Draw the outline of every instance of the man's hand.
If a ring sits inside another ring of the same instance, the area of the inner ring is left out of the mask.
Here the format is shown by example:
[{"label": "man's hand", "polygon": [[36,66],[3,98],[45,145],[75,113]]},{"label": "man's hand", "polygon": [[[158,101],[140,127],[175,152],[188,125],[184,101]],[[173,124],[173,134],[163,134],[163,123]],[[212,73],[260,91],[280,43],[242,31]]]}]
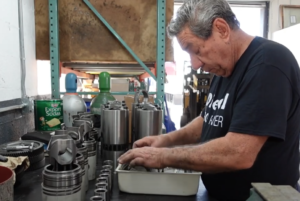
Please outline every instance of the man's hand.
[{"label": "man's hand", "polygon": [[133,148],[149,147],[163,147],[167,146],[166,140],[166,136],[160,135],[156,136],[151,136],[145,137],[141,139],[136,141],[135,143],[134,141]]},{"label": "man's hand", "polygon": [[157,168],[159,169],[164,168],[163,159],[164,161],[164,152],[167,151],[167,148],[160,148],[148,147],[144,147],[142,148],[138,148],[130,150],[121,156],[118,160],[119,163],[124,164],[129,164],[129,166],[141,166],[149,168]]}]

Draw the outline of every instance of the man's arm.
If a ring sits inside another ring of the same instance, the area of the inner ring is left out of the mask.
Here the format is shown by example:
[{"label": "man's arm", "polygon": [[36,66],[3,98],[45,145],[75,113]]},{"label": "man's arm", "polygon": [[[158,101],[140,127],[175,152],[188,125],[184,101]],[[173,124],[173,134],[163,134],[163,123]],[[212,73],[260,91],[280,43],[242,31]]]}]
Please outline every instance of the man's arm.
[{"label": "man's arm", "polygon": [[203,121],[204,119],[200,116],[196,118],[191,122],[184,127],[176,131],[171,132],[167,134],[161,135],[160,136],[168,142],[166,144],[169,146],[177,146],[181,145],[194,144],[199,142],[200,141],[201,133],[202,133]]},{"label": "man's arm", "polygon": [[239,170],[251,168],[254,163],[259,152],[266,141],[268,137],[266,136],[259,136],[235,133],[230,132],[224,137],[213,140],[201,145],[188,147],[170,148],[165,148],[162,152],[163,157],[161,161],[163,167],[173,167],[183,169],[187,169],[210,173]]},{"label": "man's arm", "polygon": [[132,166],[144,166],[150,168],[159,168],[172,167],[182,169],[193,170],[208,173],[213,173],[238,170],[247,169],[252,167],[260,150],[268,138],[267,136],[260,136],[244,134],[230,132],[224,137],[218,138],[197,146],[170,148],[143,147],[130,150],[120,157],[119,160],[120,164],[128,163]]}]

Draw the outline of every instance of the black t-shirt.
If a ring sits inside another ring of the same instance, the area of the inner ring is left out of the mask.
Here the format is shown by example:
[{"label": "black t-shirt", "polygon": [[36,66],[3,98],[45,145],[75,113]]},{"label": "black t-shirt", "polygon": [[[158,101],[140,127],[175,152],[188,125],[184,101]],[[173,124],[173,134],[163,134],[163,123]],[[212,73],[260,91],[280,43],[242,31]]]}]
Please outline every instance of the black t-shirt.
[{"label": "black t-shirt", "polygon": [[275,185],[288,185],[295,186],[299,177],[299,152],[300,114],[299,95],[300,97],[300,73],[298,64],[291,52],[283,46],[274,42],[262,38],[256,37],[252,42],[236,64],[231,76],[226,78],[215,76],[212,82],[206,105],[201,115],[204,119],[201,142],[205,142],[217,138],[225,136],[229,132],[262,136],[269,136],[258,155],[254,164],[250,169],[238,171],[214,174],[203,174],[202,179],[205,186],[211,196],[219,200],[234,201],[246,200],[249,196],[249,190],[251,187],[251,182],[266,182]]}]

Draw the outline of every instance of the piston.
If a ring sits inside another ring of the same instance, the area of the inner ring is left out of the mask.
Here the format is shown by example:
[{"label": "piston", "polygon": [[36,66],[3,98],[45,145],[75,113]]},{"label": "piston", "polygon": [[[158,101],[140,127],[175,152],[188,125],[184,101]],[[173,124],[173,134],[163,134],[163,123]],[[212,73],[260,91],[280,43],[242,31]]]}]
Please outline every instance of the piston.
[{"label": "piston", "polygon": [[[48,147],[49,156],[50,160],[50,164],[45,167],[43,171],[42,195],[43,201],[82,201],[82,194],[81,190],[82,182],[82,175],[83,171],[82,166],[82,162],[83,156],[76,153],[76,146],[74,140],[70,136],[66,135],[56,135],[51,137]],[[76,157],[77,155],[81,165],[76,162]]]}]

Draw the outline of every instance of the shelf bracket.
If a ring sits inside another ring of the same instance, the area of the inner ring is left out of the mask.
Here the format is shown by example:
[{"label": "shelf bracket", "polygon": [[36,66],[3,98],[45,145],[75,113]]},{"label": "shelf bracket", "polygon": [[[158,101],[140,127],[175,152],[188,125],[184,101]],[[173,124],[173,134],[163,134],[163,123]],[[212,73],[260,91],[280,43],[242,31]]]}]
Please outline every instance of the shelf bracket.
[{"label": "shelf bracket", "polygon": [[[154,80],[156,80],[156,78],[155,76],[148,68],[140,59],[126,43],[110,25],[104,18],[95,8],[88,0],[83,0],[83,1],[92,11],[98,18],[108,29],[115,37],[126,49],[139,64],[144,68],[147,73],[149,73]],[[156,0],[158,1],[160,0]]]}]

